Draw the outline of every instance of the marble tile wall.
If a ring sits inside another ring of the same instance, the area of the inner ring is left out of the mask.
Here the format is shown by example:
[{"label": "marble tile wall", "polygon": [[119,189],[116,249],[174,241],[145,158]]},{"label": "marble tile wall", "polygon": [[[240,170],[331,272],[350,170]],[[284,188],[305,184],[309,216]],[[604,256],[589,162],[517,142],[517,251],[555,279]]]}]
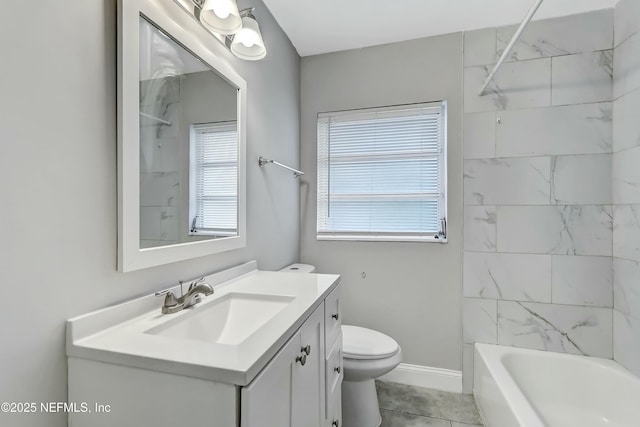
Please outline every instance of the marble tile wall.
[{"label": "marble tile wall", "polygon": [[[483,97],[476,94],[517,26],[466,32],[464,44],[464,151],[463,380],[465,393],[472,390],[473,342],[481,342],[610,358],[613,354],[613,323],[614,287],[627,289],[626,280],[614,284],[612,258],[614,218],[612,180],[625,180],[619,191],[621,195],[640,194],[640,175],[632,173],[634,158],[620,159],[624,176],[612,172],[615,162],[613,133],[614,99],[614,36],[614,10],[610,9],[531,23]],[[637,135],[627,127],[620,127],[625,146],[640,147]],[[625,74],[624,89],[634,85],[634,71]],[[633,211],[627,211],[619,227],[632,224]],[[622,110],[630,126],[637,126],[632,113]],[[640,99],[625,99],[626,105],[640,105]],[[623,62],[625,69],[633,69],[629,62]],[[626,48],[631,51],[638,48],[634,45]],[[621,329],[620,334],[631,333]]]},{"label": "marble tile wall", "polygon": [[614,359],[634,373],[640,376],[640,166],[640,121],[638,117],[640,110],[640,3],[636,0],[622,0],[617,5],[615,13],[615,39],[613,85],[614,90],[613,115],[613,176],[612,180],[613,214],[613,233],[614,309],[613,313],[614,333]]}]

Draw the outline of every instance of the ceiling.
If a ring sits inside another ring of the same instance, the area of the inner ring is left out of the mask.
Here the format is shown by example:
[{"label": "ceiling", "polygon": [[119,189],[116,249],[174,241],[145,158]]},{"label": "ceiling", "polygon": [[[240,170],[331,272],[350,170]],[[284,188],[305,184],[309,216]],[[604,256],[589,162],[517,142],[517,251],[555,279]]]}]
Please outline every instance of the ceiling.
[{"label": "ceiling", "polygon": [[[305,56],[383,44],[466,30],[500,26],[520,23],[535,0],[295,0],[263,0],[270,11],[291,40],[300,55]],[[618,0],[546,0],[539,9],[534,19],[562,16],[594,10],[614,7]]]}]

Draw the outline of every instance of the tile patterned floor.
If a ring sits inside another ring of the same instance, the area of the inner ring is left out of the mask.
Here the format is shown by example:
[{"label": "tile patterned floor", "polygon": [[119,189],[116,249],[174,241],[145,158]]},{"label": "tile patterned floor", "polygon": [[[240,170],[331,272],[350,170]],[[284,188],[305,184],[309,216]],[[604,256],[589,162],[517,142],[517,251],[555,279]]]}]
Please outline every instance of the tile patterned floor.
[{"label": "tile patterned floor", "polygon": [[472,395],[457,394],[387,382],[377,381],[376,386],[383,420],[381,427],[481,427],[482,423]]}]

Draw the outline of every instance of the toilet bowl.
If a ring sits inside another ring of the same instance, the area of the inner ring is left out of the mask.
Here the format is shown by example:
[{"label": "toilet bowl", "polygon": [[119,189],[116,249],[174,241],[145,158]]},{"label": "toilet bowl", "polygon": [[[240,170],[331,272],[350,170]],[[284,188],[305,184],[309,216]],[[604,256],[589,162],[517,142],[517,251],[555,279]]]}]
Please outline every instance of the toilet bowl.
[{"label": "toilet bowl", "polygon": [[378,427],[381,423],[381,418],[374,379],[387,373],[395,368],[401,361],[401,350],[397,342],[388,336],[377,331],[356,326],[342,325],[343,339],[343,359],[344,379],[342,385],[342,414],[344,427]]}]

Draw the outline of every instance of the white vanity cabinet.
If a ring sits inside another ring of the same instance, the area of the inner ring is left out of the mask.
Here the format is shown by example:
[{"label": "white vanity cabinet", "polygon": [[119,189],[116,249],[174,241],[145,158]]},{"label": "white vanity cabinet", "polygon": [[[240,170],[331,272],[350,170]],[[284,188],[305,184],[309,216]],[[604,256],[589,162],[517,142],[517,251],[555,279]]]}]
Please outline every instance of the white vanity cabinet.
[{"label": "white vanity cabinet", "polygon": [[[339,295],[339,288],[335,288],[323,304],[311,315],[300,329],[270,362],[268,366],[246,387],[242,387],[241,396],[242,407],[241,418],[241,427],[338,427],[342,426],[341,415],[341,384],[344,376],[342,358],[342,340]],[[275,393],[274,390],[287,390],[283,393]]]},{"label": "white vanity cabinet", "polygon": [[[265,327],[238,346],[223,344],[206,344],[154,334],[160,323],[180,321],[180,314],[166,318],[156,308],[152,312],[142,311],[158,302],[146,297],[73,319],[68,322],[67,340],[69,401],[80,405],[84,402],[91,411],[69,413],[69,427],[174,427],[181,424],[196,427],[341,427],[342,340],[339,304],[339,275],[293,275],[289,273],[263,272],[257,271],[234,281],[227,287],[218,288],[214,294],[221,301],[225,301],[225,295],[257,295],[257,291],[289,296],[291,301],[280,317],[276,316],[266,322]],[[181,315],[186,319],[217,308],[216,301],[204,299],[201,305]],[[246,354],[257,348],[263,348],[262,353]],[[101,412],[97,408],[107,405],[110,410]],[[279,305],[280,297],[272,302]]]},{"label": "white vanity cabinet", "polygon": [[241,389],[241,427],[321,427],[324,416],[324,397],[325,393],[324,368],[324,306],[322,305],[308,318],[300,329],[249,385]]}]

